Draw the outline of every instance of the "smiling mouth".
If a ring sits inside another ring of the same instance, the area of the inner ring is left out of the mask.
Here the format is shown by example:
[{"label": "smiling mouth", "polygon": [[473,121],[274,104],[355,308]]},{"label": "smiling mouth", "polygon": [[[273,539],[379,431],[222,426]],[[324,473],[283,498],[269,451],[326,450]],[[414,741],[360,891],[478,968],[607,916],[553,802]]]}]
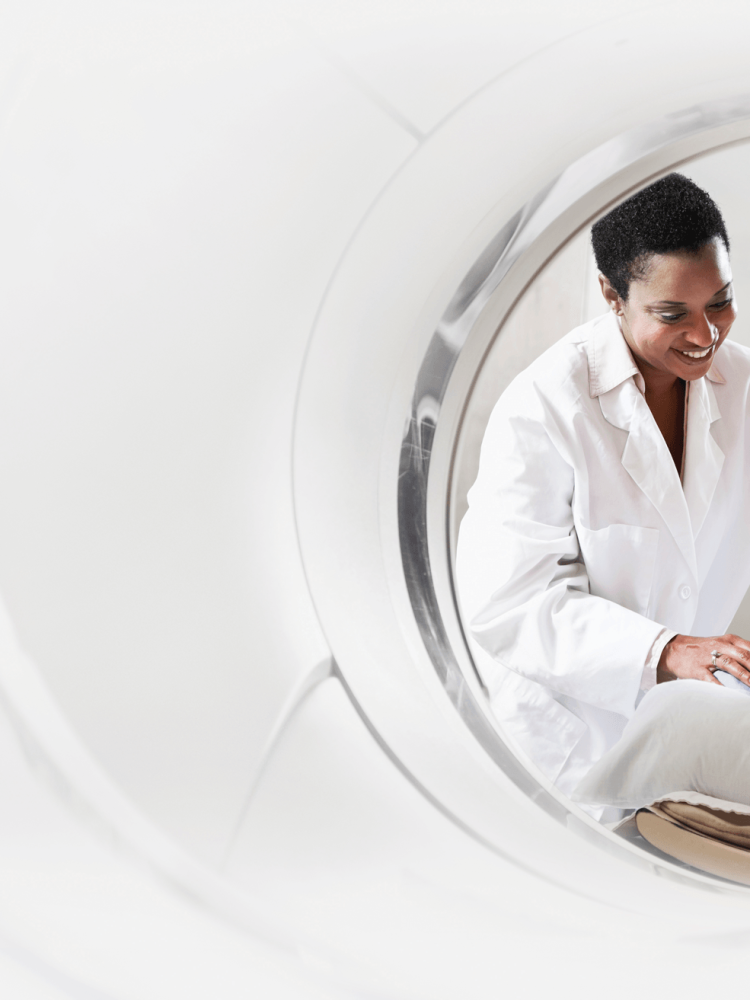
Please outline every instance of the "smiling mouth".
[{"label": "smiling mouth", "polygon": [[712,343],[709,347],[702,351],[679,351],[682,355],[688,357],[696,359],[701,359],[706,357],[713,349],[714,345]]}]

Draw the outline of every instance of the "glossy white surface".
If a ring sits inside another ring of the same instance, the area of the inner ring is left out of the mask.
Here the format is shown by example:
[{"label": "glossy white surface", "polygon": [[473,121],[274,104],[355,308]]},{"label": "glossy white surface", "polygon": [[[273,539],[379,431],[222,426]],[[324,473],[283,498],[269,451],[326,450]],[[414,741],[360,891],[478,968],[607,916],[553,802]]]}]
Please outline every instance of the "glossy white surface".
[{"label": "glossy white surface", "polygon": [[[233,999],[259,995],[276,999],[336,997],[331,981],[290,957],[290,937],[280,941],[269,925],[250,934],[240,920],[218,919],[215,910],[186,885],[185,879],[171,884],[163,865],[150,867],[144,854],[133,851],[124,822],[118,835],[109,824],[111,819],[50,768],[39,744],[4,707],[0,708],[0,783],[3,821],[0,825],[0,992],[10,1000],[158,1000],[168,997]],[[46,715],[46,734],[54,741],[59,732],[53,712]],[[7,689],[9,646],[3,635],[3,687]],[[181,853],[167,844],[161,860]],[[100,785],[106,796],[106,778]]]},{"label": "glossy white surface", "polygon": [[[700,880],[689,888],[676,871],[608,855],[597,831],[563,829],[513,787],[472,742],[424,659],[399,586],[385,582],[398,557],[387,542],[394,492],[393,441],[398,441],[422,347],[470,263],[513,212],[569,163],[612,136],[693,104],[750,91],[747,11],[738,4],[594,2],[526,4],[413,0],[219,0],[50,3],[14,0],[3,9],[0,60],[0,590],[48,691],[22,684],[31,751],[41,738],[54,774],[87,808],[72,818],[27,768],[0,720],[4,820],[0,843],[0,920],[7,931],[0,988],[17,997],[450,996],[496,996],[499,990],[532,995],[631,994],[634,979],[691,996],[737,979],[750,919],[745,893],[720,896]],[[279,722],[330,650],[382,736],[435,793],[446,793],[512,864],[449,822],[386,758],[333,680],[313,690],[279,733]],[[102,821],[139,860],[136,866],[96,838]],[[297,511],[292,496],[292,440],[297,402]],[[198,906],[163,889],[166,872]],[[298,518],[307,567],[298,552]]]},{"label": "glossy white surface", "polygon": [[[291,496],[290,443],[295,394],[305,343],[328,279],[360,216],[415,143],[309,46],[282,50],[271,64],[256,61],[233,37],[235,7],[222,25],[198,7],[176,36],[137,34],[147,10],[94,16],[89,5],[71,5],[66,16],[48,24],[44,49],[35,61],[14,67],[16,97],[0,164],[3,364],[0,368],[0,583],[25,644],[91,749],[152,816],[208,860],[220,856],[266,738],[290,688],[327,653],[310,605],[296,546]],[[241,18],[239,27],[252,42],[253,20]]]}]

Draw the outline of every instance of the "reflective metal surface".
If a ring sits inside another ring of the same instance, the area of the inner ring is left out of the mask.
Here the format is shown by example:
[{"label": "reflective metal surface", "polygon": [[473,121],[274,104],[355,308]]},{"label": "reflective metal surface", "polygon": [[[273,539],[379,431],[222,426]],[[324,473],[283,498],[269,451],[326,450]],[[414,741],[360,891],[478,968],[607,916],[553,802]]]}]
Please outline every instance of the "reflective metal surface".
[{"label": "reflective metal surface", "polygon": [[[750,135],[750,95],[696,106],[610,140],[573,164],[506,223],[460,284],[432,337],[419,370],[400,455],[397,502],[399,535],[404,572],[412,608],[425,648],[450,699],[477,740],[516,785],[559,820],[570,813],[564,802],[548,792],[512,752],[489,717],[475,678],[467,676],[472,666],[468,645],[458,650],[448,634],[462,634],[450,568],[450,471],[460,433],[461,417],[470,388],[471,364],[455,388],[451,383],[456,367],[485,309],[494,298],[496,334],[528,281],[512,281],[517,272],[524,270],[532,277],[568,239],[612,203],[688,158]],[[451,456],[434,479],[433,468],[439,423],[446,420],[443,404],[451,387],[454,411],[447,416],[448,430],[438,447]],[[474,354],[483,357],[489,344],[481,344]],[[433,506],[443,514],[430,518]],[[504,297],[504,283],[512,287]]]}]

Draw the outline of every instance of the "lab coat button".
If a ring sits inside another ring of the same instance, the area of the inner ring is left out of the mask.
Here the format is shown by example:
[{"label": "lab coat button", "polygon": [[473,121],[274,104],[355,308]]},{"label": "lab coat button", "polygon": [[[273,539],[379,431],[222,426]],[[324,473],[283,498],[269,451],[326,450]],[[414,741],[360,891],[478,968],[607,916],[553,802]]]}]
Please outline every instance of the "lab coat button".
[{"label": "lab coat button", "polygon": [[679,594],[682,599],[686,600],[690,597],[691,593],[691,588],[688,586],[683,586],[680,590]]}]

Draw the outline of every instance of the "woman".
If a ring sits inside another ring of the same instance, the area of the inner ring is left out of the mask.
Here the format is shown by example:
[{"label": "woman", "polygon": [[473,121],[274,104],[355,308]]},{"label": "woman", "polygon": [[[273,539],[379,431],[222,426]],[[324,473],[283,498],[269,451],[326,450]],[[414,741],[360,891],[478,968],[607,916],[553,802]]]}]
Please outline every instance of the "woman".
[{"label": "woman", "polygon": [[750,351],[726,339],[736,315],[726,231],[720,212],[708,195],[685,177],[672,173],[627,200],[592,227],[592,240],[608,314],[569,333],[514,380],[495,407],[483,442],[480,469],[460,531],[457,562],[459,593],[476,649],[477,662],[496,712],[518,744],[560,789],[570,793],[588,769],[616,742],[643,693],[656,683],[687,677],[718,684],[712,672],[717,666],[750,687],[750,641],[724,633],[750,583]]}]

